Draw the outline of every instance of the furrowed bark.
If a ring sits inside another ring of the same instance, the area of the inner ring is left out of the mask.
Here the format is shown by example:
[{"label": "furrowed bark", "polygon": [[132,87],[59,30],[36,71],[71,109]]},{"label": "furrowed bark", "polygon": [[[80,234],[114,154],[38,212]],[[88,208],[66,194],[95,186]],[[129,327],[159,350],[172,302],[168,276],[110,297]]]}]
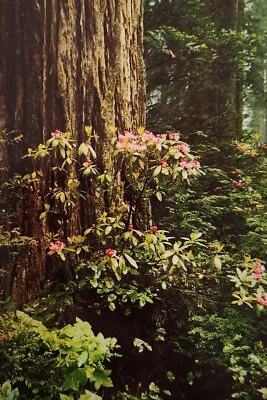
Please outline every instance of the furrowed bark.
[{"label": "furrowed bark", "polygon": [[[92,126],[96,139],[94,144],[97,154],[96,162],[101,171],[107,170],[111,175],[115,173],[110,150],[116,136],[115,126],[119,130],[136,128],[145,124],[145,93],[142,38],[142,0],[2,0],[0,4],[0,26],[1,36],[0,51],[2,63],[0,74],[0,124],[1,132],[20,132],[23,136],[23,141],[16,147],[11,150],[7,146],[0,151],[5,154],[5,162],[9,169],[9,176],[26,172],[30,169],[28,161],[21,161],[21,155],[25,154],[27,147],[34,147],[48,139],[54,130],[70,131],[79,143],[85,138],[84,127],[88,125]],[[24,255],[22,262],[17,262],[16,271],[11,291],[1,285],[6,295],[10,294],[19,304],[35,297],[40,293],[45,277],[45,255],[47,224],[38,220],[43,205],[41,199],[48,192],[51,178],[49,166],[44,163],[44,178],[32,184],[30,192],[20,200],[17,218],[23,234],[37,239],[37,244],[31,251]],[[106,207],[104,200],[94,198],[95,194],[93,190],[87,195],[89,203],[80,205],[72,211],[69,234],[78,234],[95,218],[95,204],[100,202]],[[123,190],[120,180],[120,171],[116,171],[118,186],[112,203],[109,207],[114,210],[119,193]]]}]

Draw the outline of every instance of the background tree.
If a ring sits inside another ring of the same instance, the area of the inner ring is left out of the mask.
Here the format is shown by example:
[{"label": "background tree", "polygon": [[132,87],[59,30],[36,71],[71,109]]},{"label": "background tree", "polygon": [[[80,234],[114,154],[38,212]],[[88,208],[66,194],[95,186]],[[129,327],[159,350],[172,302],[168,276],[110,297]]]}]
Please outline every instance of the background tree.
[{"label": "background tree", "polygon": [[[264,30],[259,29],[259,24],[255,18],[255,9],[261,9],[261,16],[265,7],[264,2],[219,2],[185,2],[178,0],[173,2],[161,1],[147,1],[145,15],[148,110],[148,126],[159,131],[167,129],[177,131],[188,140],[200,158],[205,175],[189,185],[185,190],[177,185],[165,188],[165,199],[162,205],[155,201],[154,206],[155,221],[162,227],[172,231],[175,236],[187,236],[194,230],[201,231],[214,247],[222,250],[219,263],[208,263],[204,258],[200,274],[183,288],[179,285],[166,295],[169,314],[165,327],[170,332],[169,343],[188,363],[188,375],[179,378],[189,379],[197,396],[220,396],[212,391],[222,385],[221,399],[227,398],[227,394],[222,390],[231,391],[231,379],[223,366],[225,362],[222,351],[224,343],[233,341],[234,335],[221,325],[222,320],[228,321],[229,326],[235,326],[233,331],[240,334],[247,323],[255,326],[255,346],[250,348],[250,353],[257,352],[257,344],[266,339],[266,333],[259,320],[247,310],[238,314],[228,306],[231,301],[232,288],[225,276],[234,272],[236,265],[242,263],[241,259],[246,252],[262,260],[266,258],[265,237],[266,160],[264,143],[260,148],[248,120],[244,130],[243,119],[247,104],[247,93],[254,93],[261,105],[263,97],[262,63],[264,59]],[[201,343],[210,350],[205,358]],[[238,395],[242,398],[250,398],[240,391]],[[222,336],[218,338],[217,325],[221,330]],[[246,368],[249,378],[249,361]]]}]

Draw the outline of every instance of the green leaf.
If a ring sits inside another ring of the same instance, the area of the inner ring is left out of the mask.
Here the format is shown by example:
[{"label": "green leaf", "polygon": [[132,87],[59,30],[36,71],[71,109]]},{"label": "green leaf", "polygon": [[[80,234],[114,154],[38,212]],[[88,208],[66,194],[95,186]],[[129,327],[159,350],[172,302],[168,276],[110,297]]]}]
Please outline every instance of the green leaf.
[{"label": "green leaf", "polygon": [[166,375],[168,379],[170,382],[174,382],[176,379],[176,378],[173,372],[171,371],[167,371]]},{"label": "green leaf", "polygon": [[91,167],[88,167],[83,170],[83,175],[85,176],[89,175],[92,171]]},{"label": "green leaf", "polygon": [[61,194],[60,192],[59,198],[62,203],[64,203],[66,199],[65,194],[63,191]]},{"label": "green leaf", "polygon": [[66,390],[67,389],[71,389],[77,391],[81,388],[79,387],[82,386],[82,387],[86,384],[88,379],[87,376],[86,372],[84,368],[78,368],[75,370],[70,374],[66,376],[62,386],[62,389]]},{"label": "green leaf", "polygon": [[12,389],[10,381],[9,380],[5,382],[4,383],[2,386],[1,390],[3,395],[7,397],[10,393]]},{"label": "green leaf", "polygon": [[87,390],[86,389],[85,394],[82,394],[79,398],[79,400],[102,400],[102,397],[101,397],[94,393]]},{"label": "green leaf", "polygon": [[116,309],[116,306],[114,302],[110,302],[109,304],[109,308],[112,312],[113,311]]},{"label": "green leaf", "polygon": [[63,159],[65,159],[66,155],[65,148],[63,146],[59,146],[60,153]]},{"label": "green leaf", "polygon": [[85,365],[84,368],[87,376],[90,381],[93,381],[94,379],[93,374],[95,370],[95,367],[94,367],[90,365]]},{"label": "green leaf", "polygon": [[46,216],[47,212],[42,212],[39,217],[40,220],[44,219]]},{"label": "green leaf", "polygon": [[186,170],[182,170],[182,175],[183,179],[187,179],[188,178],[188,174]]},{"label": "green leaf", "polygon": [[[52,142],[52,146],[53,148],[58,146],[59,142],[59,140],[57,139],[53,139]],[[40,150],[39,146],[40,146],[39,144],[38,149]]]},{"label": "green leaf", "polygon": [[264,400],[267,399],[267,387],[263,387],[263,388],[257,390],[262,394],[262,397]]},{"label": "green leaf", "polygon": [[202,236],[202,233],[199,233],[193,232],[190,234],[190,238],[193,242],[194,241],[198,239]]},{"label": "green leaf", "polygon": [[145,164],[143,160],[140,158],[139,157],[138,161],[140,168],[143,169],[145,168]]},{"label": "green leaf", "polygon": [[89,149],[87,144],[85,143],[81,143],[78,149],[78,153],[80,156],[83,155],[87,156],[89,152]]},{"label": "green leaf", "polygon": [[155,177],[160,174],[162,168],[160,165],[156,167],[153,172],[153,177]]},{"label": "green leaf", "polygon": [[121,280],[121,277],[118,271],[118,267],[119,265],[117,259],[113,258],[110,259],[111,267],[112,269],[117,279],[117,280]]},{"label": "green leaf", "polygon": [[124,256],[127,260],[134,268],[138,269],[138,266],[135,260],[130,256],[126,253],[123,254]]},{"label": "green leaf", "polygon": [[165,281],[162,281],[161,286],[163,287],[161,288],[165,290],[167,287],[167,285]]},{"label": "green leaf", "polygon": [[112,230],[112,226],[107,226],[105,229],[104,234],[107,236]]},{"label": "green leaf", "polygon": [[160,200],[160,203],[163,199],[162,194],[161,192],[156,192],[156,196],[159,202]]},{"label": "green leaf", "polygon": [[179,261],[179,258],[175,253],[172,258],[172,263],[173,265],[177,265]]},{"label": "green leaf", "polygon": [[85,131],[88,136],[89,137],[92,133],[92,126],[85,126]]},{"label": "green leaf", "polygon": [[106,387],[113,387],[113,384],[111,379],[109,376],[111,372],[111,370],[101,370],[99,369],[94,372],[94,377],[95,383],[94,381],[95,389],[98,390],[101,386]]},{"label": "green leaf", "polygon": [[96,158],[97,156],[95,151],[90,144],[89,146],[88,144],[88,148],[93,158]]},{"label": "green leaf", "polygon": [[173,251],[169,250],[170,251],[166,251],[162,256],[163,259],[166,259],[172,256],[174,253]]},{"label": "green leaf", "polygon": [[64,254],[62,253],[58,253],[58,254],[62,261],[66,261],[66,258]]},{"label": "green leaf", "polygon": [[219,271],[221,271],[222,266],[221,259],[217,256],[215,256],[214,259],[214,264],[215,268]]},{"label": "green leaf", "polygon": [[163,390],[163,393],[169,396],[171,396],[171,392],[168,390]]},{"label": "green leaf", "polygon": [[120,256],[119,259],[119,267],[120,271],[124,274],[126,274],[128,270],[129,269],[124,267],[126,267],[125,262],[125,260],[123,256]]},{"label": "green leaf", "polygon": [[160,391],[159,387],[153,382],[151,382],[149,386],[149,390],[156,393],[159,393]]},{"label": "green leaf", "polygon": [[68,396],[64,394],[60,394],[60,400],[74,400],[74,397],[72,395]]},{"label": "green leaf", "polygon": [[138,348],[138,350],[140,353],[144,351],[145,348],[150,351],[152,351],[152,347],[145,341],[143,341],[143,340],[139,338],[135,338],[133,344],[134,346]]},{"label": "green leaf", "polygon": [[85,364],[88,358],[88,353],[87,351],[83,351],[80,355],[78,359],[78,367],[80,367],[84,364]]}]

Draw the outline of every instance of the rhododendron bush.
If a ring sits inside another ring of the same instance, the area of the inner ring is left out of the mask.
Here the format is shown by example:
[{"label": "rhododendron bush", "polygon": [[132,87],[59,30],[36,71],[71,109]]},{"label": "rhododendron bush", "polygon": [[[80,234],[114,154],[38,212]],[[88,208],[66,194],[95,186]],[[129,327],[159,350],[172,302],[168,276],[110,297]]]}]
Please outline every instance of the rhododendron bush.
[{"label": "rhododendron bush", "polygon": [[[133,318],[134,322],[128,334],[117,340],[119,344],[130,346],[121,361],[118,376],[133,358],[150,352],[160,354],[160,344],[164,343],[167,337],[165,326],[178,319],[179,325],[189,310],[186,326],[192,336],[197,332],[200,338],[194,338],[200,349],[205,336],[199,327],[194,327],[194,320],[213,301],[223,282],[227,282],[228,304],[254,306],[258,315],[264,315],[267,309],[266,276],[264,261],[260,258],[239,254],[229,255],[229,248],[216,239],[207,242],[204,233],[195,231],[173,236],[161,223],[155,211],[150,214],[150,207],[144,208],[148,204],[163,204],[173,189],[187,193],[187,199],[194,195],[193,186],[200,178],[205,180],[208,169],[202,167],[197,156],[178,133],[154,133],[141,128],[135,130],[118,132],[109,154],[112,164],[109,169],[104,169],[93,145],[94,139],[91,127],[85,127],[86,139],[79,145],[70,133],[55,129],[47,141],[36,148],[29,148],[26,157],[31,159],[36,170],[31,174],[31,180],[40,182],[44,179],[50,180],[49,193],[42,193],[42,209],[39,214],[40,223],[47,227],[45,240],[47,263],[49,267],[46,285],[42,297],[29,306],[29,311],[49,324],[65,324],[74,316],[88,313],[89,320],[95,315],[102,317],[105,325],[106,317],[119,318],[118,329],[123,318]],[[227,183],[236,199],[250,191],[250,181],[239,167],[232,171]],[[96,197],[96,205],[89,222],[87,213],[82,221],[85,228],[77,234],[72,233],[72,217],[76,208],[93,207],[89,199],[93,192]],[[235,351],[234,338],[223,337],[220,342],[225,349],[225,358],[230,357],[228,370],[239,378],[242,373],[239,361],[234,358]],[[74,387],[84,387],[84,382],[94,378],[89,370],[79,372],[79,359],[74,381],[68,381],[67,389],[71,391],[70,397],[61,393],[62,398],[78,399]],[[103,376],[98,379],[107,387],[111,387],[113,378],[109,378],[110,370],[103,370]],[[142,323],[135,321],[135,316],[141,316],[143,311],[149,324],[149,333],[143,330]],[[190,385],[198,378],[199,370],[197,364],[187,376]],[[56,218],[56,228],[49,230],[48,218]],[[168,332],[171,347],[176,346],[174,335],[180,334]],[[205,353],[204,349],[196,359],[200,366]],[[168,370],[170,381],[175,380],[175,374]],[[235,287],[232,301],[230,292],[232,283]],[[40,168],[44,165],[49,167],[49,174]],[[81,396],[86,396],[87,392],[80,388]],[[110,330],[115,329],[116,323],[111,322]],[[141,217],[147,212],[148,221]],[[264,390],[259,382],[257,390]],[[148,388],[144,387],[145,393],[150,393]],[[101,385],[95,385],[96,392]],[[171,318],[165,317],[169,311]],[[87,356],[82,352],[80,358]]]},{"label": "rhododendron bush", "polygon": [[[154,197],[161,201],[163,196],[162,188],[178,180],[182,183],[202,173],[200,163],[190,151],[190,147],[176,133],[155,134],[142,128],[135,131],[126,131],[119,133],[113,152],[113,163],[120,172],[125,186],[127,201],[123,190],[110,215],[105,211],[96,218],[95,222],[79,236],[72,236],[65,238],[67,232],[60,228],[58,232],[49,235],[48,248],[48,255],[72,264],[73,273],[78,281],[77,291],[94,290],[102,300],[102,308],[107,306],[113,311],[119,305],[136,304],[141,308],[147,303],[152,303],[160,288],[164,289],[186,275],[188,268],[195,266],[194,253],[198,244],[204,245],[201,241],[201,234],[194,234],[182,241],[176,242],[151,221],[150,227],[140,225],[137,216],[141,209],[142,202]],[[116,177],[112,178],[108,171],[101,171],[96,153],[90,143],[91,127],[86,127],[87,140],[78,146],[70,134],[57,130],[51,133],[51,138],[44,144],[35,149],[28,149],[28,156],[35,160],[49,158],[54,180],[58,179],[50,194],[44,198],[45,206],[39,218],[44,219],[54,209],[63,209],[67,217],[71,215],[71,210],[81,201],[85,201],[86,193],[80,189],[85,181],[93,182],[96,192],[111,196],[117,185]],[[144,286],[144,275],[149,279]],[[127,313],[132,311],[127,307]]]},{"label": "rhododendron bush", "polygon": [[[106,210],[96,218],[95,223],[79,236],[65,238],[66,232],[61,230],[49,237],[48,248],[48,255],[58,257],[64,262],[68,260],[76,263],[81,279],[80,287],[95,289],[102,298],[106,297],[110,309],[115,310],[117,300],[121,305],[121,298],[144,305],[147,301],[151,302],[157,291],[155,287],[159,284],[163,289],[177,280],[177,275],[172,272],[181,267],[181,277],[187,270],[189,265],[197,265],[194,260],[195,255],[189,247],[198,240],[201,235],[196,240],[191,238],[175,243],[151,221],[149,230],[144,227],[138,218],[141,212],[143,202],[153,198],[162,201],[172,184],[190,183],[193,178],[204,174],[198,160],[192,152],[189,145],[181,139],[179,133],[154,133],[142,128],[132,131],[126,130],[118,133],[111,155],[115,169],[120,175],[125,188],[116,199],[116,204],[109,216]],[[113,177],[108,171],[101,171],[96,153],[91,144],[92,127],[86,127],[87,140],[78,146],[69,133],[55,130],[45,144],[40,144],[37,149],[28,149],[28,156],[35,160],[49,157],[53,174],[62,174],[61,184],[56,183],[48,198],[57,200],[49,201],[45,198],[45,209],[40,216],[42,220],[52,208],[62,208],[70,219],[71,211],[81,201],[85,201],[86,194],[81,188],[84,181],[94,182],[95,191],[111,198],[118,184],[117,177]],[[247,256],[244,266],[238,266],[236,275],[229,275],[229,279],[235,284],[234,303],[252,305],[256,305],[259,312],[266,308],[266,278],[265,268],[260,260],[253,261]],[[128,275],[139,276],[145,272],[150,278],[150,284],[154,287],[143,287],[141,278],[135,289],[137,293],[142,287],[141,294],[130,297],[126,287],[120,292]],[[214,250],[205,252],[207,257],[212,257],[214,267],[220,270],[223,257],[212,244],[200,244]],[[237,168],[232,173],[238,178],[232,182],[236,190],[245,190],[246,181],[240,178],[242,171]],[[236,148],[243,153],[244,144]]]}]

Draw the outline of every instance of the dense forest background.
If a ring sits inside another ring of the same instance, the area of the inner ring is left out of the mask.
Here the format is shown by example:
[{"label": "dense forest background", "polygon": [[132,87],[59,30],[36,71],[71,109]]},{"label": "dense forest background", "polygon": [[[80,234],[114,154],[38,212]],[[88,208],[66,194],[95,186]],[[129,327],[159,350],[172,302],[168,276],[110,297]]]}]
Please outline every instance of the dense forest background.
[{"label": "dense forest background", "polygon": [[101,399],[144,400],[181,399],[254,400],[267,398],[266,316],[267,170],[267,3],[263,0],[145,0],[76,0],[56,1],[0,0],[0,51],[2,62],[0,74],[0,193],[0,297],[0,399],[26,399],[97,400]]}]

